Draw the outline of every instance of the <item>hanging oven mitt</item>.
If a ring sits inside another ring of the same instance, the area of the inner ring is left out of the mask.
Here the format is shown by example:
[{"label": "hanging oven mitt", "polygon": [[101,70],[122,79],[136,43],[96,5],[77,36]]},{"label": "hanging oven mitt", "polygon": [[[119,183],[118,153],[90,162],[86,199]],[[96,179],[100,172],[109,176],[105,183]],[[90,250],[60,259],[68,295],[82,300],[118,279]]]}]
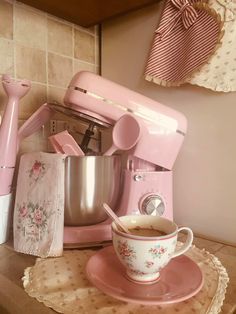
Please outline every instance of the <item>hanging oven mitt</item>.
[{"label": "hanging oven mitt", "polygon": [[200,69],[195,72],[189,77],[187,78],[186,82],[208,88],[214,91],[223,92],[236,92],[236,0],[209,0],[208,5],[218,13],[221,17],[224,22],[223,28],[224,32],[224,35],[222,39],[222,44],[217,50],[207,63],[203,65]]},{"label": "hanging oven mitt", "polygon": [[64,209],[64,165],[65,155],[38,152],[34,153],[29,153],[22,155],[20,162],[17,183],[16,195],[14,211],[13,227],[14,235],[14,249],[19,252],[43,257],[54,256],[61,256],[63,252]]},{"label": "hanging oven mitt", "polygon": [[145,74],[146,80],[155,82],[160,85],[169,86],[177,86],[185,82],[186,78],[202,66],[208,60],[218,47],[223,34],[222,29],[222,24],[220,16],[203,1],[191,0],[167,0],[161,18],[159,26],[155,32],[154,39],[149,55],[146,67]]}]

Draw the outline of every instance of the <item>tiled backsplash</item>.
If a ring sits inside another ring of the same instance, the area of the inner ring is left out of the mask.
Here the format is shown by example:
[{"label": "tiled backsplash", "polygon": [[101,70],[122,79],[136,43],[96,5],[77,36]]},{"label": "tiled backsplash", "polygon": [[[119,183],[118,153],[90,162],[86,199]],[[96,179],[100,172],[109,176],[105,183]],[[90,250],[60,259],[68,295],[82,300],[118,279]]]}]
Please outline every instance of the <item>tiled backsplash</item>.
[{"label": "tiled backsplash", "polygon": [[[43,12],[15,1],[8,1],[0,0],[0,75],[7,73],[18,79],[26,78],[30,80],[32,84],[31,91],[20,101],[19,112],[19,120],[25,120],[37,109],[45,102],[54,100],[62,102],[67,86],[74,74],[79,71],[86,70],[98,73],[99,67],[98,28],[94,27],[86,29],[55,17]],[[3,111],[7,98],[0,83],[0,113]],[[37,142],[41,142],[39,148],[43,148],[41,135],[39,131],[30,141],[33,149],[33,145]],[[56,114],[55,119],[62,119],[61,116]]]}]

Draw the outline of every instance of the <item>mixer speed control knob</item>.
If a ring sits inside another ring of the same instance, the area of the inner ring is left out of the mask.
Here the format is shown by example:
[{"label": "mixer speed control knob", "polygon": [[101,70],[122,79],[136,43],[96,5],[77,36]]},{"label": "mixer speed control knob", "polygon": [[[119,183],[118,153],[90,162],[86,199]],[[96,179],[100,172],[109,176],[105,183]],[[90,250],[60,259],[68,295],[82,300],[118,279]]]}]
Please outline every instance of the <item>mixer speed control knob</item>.
[{"label": "mixer speed control knob", "polygon": [[141,202],[141,206],[140,210],[142,214],[152,215],[157,216],[162,216],[165,210],[165,205],[162,199],[159,195],[150,195],[146,197],[145,197],[143,201]]}]

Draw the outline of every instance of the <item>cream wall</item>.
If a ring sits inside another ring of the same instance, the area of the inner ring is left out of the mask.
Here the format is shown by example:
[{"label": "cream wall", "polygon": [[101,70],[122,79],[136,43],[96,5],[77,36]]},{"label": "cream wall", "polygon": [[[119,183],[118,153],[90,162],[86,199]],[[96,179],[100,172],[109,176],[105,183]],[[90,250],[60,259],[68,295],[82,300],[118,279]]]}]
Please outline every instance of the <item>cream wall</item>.
[{"label": "cream wall", "polygon": [[[18,79],[24,78],[29,79],[32,83],[32,87],[29,93],[21,100],[19,108],[19,118],[21,123],[26,119],[40,106],[45,102],[54,100],[62,102],[66,88],[71,79],[73,74],[81,70],[88,70],[97,73],[99,68],[98,29],[94,27],[86,29],[50,15],[15,1],[6,1],[0,0],[0,75],[7,73]],[[47,149],[48,124],[44,129],[44,133],[39,132],[31,137],[20,147],[24,150],[40,150]],[[5,93],[2,88],[2,84],[0,82],[0,115],[3,110],[7,100]],[[53,119],[62,119],[62,116],[56,115]]]},{"label": "cream wall", "polygon": [[185,141],[174,167],[174,216],[177,223],[191,226],[195,232],[220,240],[236,244],[236,122],[236,93],[215,93],[206,89],[188,85],[176,88],[167,88],[145,81],[143,77],[144,68],[154,32],[156,28],[161,5],[157,4],[105,23],[102,29],[102,75],[152,98],[181,112],[188,118],[188,130]]}]

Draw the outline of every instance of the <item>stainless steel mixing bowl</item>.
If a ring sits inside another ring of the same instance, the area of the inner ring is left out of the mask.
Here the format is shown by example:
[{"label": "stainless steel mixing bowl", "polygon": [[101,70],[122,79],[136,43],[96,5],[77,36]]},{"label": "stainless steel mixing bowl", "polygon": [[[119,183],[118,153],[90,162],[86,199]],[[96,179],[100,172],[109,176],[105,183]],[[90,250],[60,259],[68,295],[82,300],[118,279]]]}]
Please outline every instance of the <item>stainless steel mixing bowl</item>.
[{"label": "stainless steel mixing bowl", "polygon": [[65,161],[65,226],[79,226],[96,224],[107,219],[108,217],[102,207],[102,203],[106,203],[110,205],[112,209],[116,209],[118,198],[119,198],[121,182],[121,161],[120,156],[83,156],[79,157],[75,156],[68,156]]}]

